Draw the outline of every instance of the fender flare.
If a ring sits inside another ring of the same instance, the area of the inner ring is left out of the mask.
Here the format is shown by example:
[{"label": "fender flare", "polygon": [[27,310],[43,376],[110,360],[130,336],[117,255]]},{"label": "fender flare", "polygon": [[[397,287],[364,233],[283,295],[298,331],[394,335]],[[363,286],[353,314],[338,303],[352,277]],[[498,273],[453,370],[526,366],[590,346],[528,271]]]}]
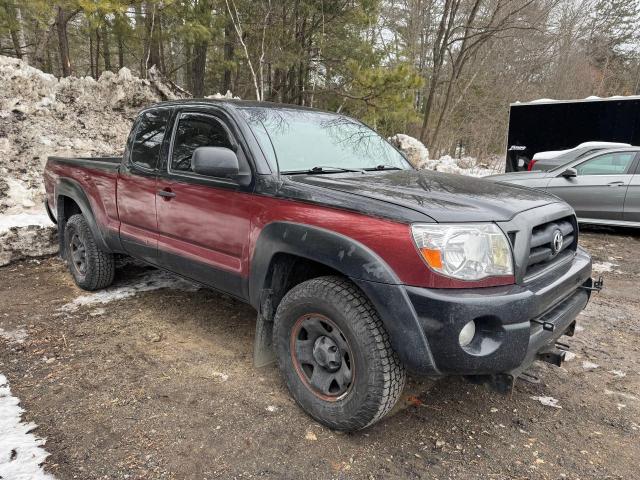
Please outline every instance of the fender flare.
[{"label": "fender flare", "polygon": [[315,226],[288,222],[273,222],[264,227],[257,240],[251,262],[251,269],[249,279],[249,301],[260,313],[263,297],[262,292],[269,279],[267,277],[274,256],[280,253],[293,255],[317,262],[333,269],[350,278],[365,294],[375,307],[390,337],[392,346],[409,370],[424,373],[437,373],[428,342],[419,320],[402,283],[390,266],[377,254],[360,242],[341,234]]},{"label": "fender flare", "polygon": [[57,215],[59,230],[60,253],[63,254],[64,244],[64,230],[67,220],[64,216],[64,206],[59,197],[68,197],[76,202],[79,207],[89,226],[95,240],[101,249],[108,252],[113,251],[106,242],[104,236],[97,223],[89,200],[81,185],[77,181],[67,178],[60,178],[55,189]]},{"label": "fender flare", "polygon": [[267,275],[274,256],[280,253],[293,255],[317,262],[333,269],[350,278],[382,283],[401,284],[400,280],[383,259],[366,246],[344,235],[315,226],[290,222],[274,222],[265,226],[258,237],[251,261],[251,268],[249,282],[249,293],[250,303],[256,308],[260,303],[260,293],[267,280]]}]

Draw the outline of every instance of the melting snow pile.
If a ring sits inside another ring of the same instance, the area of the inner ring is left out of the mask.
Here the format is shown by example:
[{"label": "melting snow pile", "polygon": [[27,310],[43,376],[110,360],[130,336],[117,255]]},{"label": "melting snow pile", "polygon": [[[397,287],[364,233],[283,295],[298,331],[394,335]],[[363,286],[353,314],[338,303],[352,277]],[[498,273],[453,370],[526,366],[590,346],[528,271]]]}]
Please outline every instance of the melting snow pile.
[{"label": "melting snow pile", "polygon": [[[443,156],[438,159],[430,159],[428,148],[417,139],[408,135],[402,134],[397,134],[389,138],[390,142],[399,149],[404,152],[411,164],[415,167],[421,169],[427,169],[445,173],[459,174],[463,175],[481,177],[504,172],[501,159],[496,158],[491,163],[494,165],[483,164],[479,163],[475,158],[467,156],[455,159],[448,155]],[[500,169],[496,165],[501,165]]]},{"label": "melting snow pile", "polygon": [[125,67],[117,73],[105,72],[97,81],[90,77],[60,79],[29,66],[18,59],[0,56],[0,203],[0,266],[20,258],[56,253],[55,230],[43,209],[44,191],[42,173],[47,157],[52,155],[81,156],[120,155],[133,119],[140,108],[163,99],[169,95],[160,82],[144,80],[133,76]]},{"label": "melting snow pile", "polygon": [[0,373],[0,478],[4,479],[25,480],[54,480],[53,476],[46,474],[40,466],[49,454],[43,448],[45,441],[31,433],[37,426],[32,423],[22,423],[21,416],[24,411],[19,405],[19,400],[11,394],[6,377]]},{"label": "melting snow pile", "polygon": [[387,140],[404,153],[411,164],[416,168],[424,168],[426,163],[429,161],[429,152],[426,146],[417,139],[405,134],[396,134]]}]

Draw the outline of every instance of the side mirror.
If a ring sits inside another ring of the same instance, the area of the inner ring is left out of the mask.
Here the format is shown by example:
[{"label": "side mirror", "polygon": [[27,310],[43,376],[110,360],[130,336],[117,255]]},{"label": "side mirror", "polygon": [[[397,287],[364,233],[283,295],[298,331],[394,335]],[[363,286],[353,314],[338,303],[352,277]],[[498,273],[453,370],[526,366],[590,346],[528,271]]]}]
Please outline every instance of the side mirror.
[{"label": "side mirror", "polygon": [[191,161],[193,172],[202,175],[216,177],[233,177],[239,175],[239,162],[235,153],[230,149],[222,147],[199,147],[193,152]]},{"label": "side mirror", "polygon": [[578,174],[576,169],[570,167],[563,171],[560,176],[567,178],[577,177]]}]

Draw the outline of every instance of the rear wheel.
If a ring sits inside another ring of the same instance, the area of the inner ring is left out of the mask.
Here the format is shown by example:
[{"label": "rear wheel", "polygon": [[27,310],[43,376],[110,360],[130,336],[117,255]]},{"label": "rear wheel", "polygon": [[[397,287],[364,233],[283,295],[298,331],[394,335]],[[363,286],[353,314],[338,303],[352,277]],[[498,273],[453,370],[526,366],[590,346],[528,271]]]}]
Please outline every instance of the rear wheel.
[{"label": "rear wheel", "polygon": [[64,241],[67,264],[76,284],[83,289],[92,291],[109,286],[113,281],[115,269],[114,257],[112,253],[103,251],[97,245],[86,219],[80,214],[75,214],[69,218],[66,224],[64,234]]},{"label": "rear wheel", "polygon": [[394,406],[402,392],[406,376],[404,367],[391,347],[388,336],[374,308],[361,291],[351,282],[340,277],[329,276],[313,279],[299,284],[287,293],[278,307],[274,323],[273,341],[278,358],[278,363],[289,389],[298,404],[313,418],[331,428],[341,430],[358,430],[377,422]]}]

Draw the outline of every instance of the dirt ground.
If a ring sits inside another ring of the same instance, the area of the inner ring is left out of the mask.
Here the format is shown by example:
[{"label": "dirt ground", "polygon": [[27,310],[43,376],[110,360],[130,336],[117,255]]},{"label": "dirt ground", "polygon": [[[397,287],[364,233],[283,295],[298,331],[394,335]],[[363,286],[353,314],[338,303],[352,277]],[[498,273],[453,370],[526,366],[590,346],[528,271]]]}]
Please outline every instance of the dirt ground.
[{"label": "dirt ground", "polygon": [[[460,478],[637,479],[640,453],[640,233],[627,230],[585,229],[581,241],[605,272],[605,291],[595,296],[580,317],[576,337],[563,339],[577,356],[560,368],[536,364],[532,371],[541,381],[537,385],[518,381],[511,396],[504,396],[452,377],[435,381],[412,379],[397,413],[361,433],[347,434],[333,432],[312,421],[293,403],[275,367],[252,368],[252,352],[255,312],[235,300],[205,290],[165,289],[144,292],[108,303],[80,305],[75,311],[64,305],[85,294],[75,287],[59,258],[32,260],[0,268],[0,328],[7,332],[24,330],[27,336],[21,344],[0,337],[0,371],[8,377],[13,394],[22,400],[26,420],[39,424],[36,434],[47,438],[46,448],[51,454],[44,469],[61,479],[353,478],[362,479]],[[149,272],[136,265],[124,265],[117,271],[117,285],[128,285]],[[531,397],[554,397],[559,409]]]}]

